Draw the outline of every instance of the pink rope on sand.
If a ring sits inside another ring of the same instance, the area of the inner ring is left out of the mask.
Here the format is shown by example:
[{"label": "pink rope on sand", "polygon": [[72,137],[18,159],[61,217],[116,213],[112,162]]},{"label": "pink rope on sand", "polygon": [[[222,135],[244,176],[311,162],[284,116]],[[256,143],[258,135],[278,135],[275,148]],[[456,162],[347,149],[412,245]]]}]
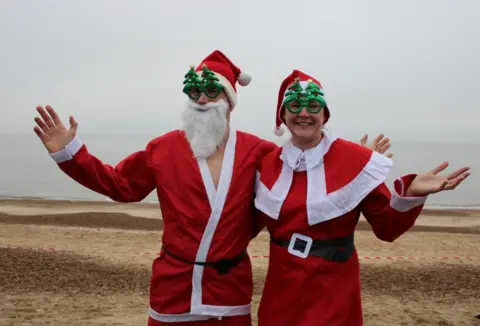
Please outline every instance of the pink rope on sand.
[{"label": "pink rope on sand", "polygon": [[[369,261],[382,260],[392,261],[394,260],[401,261],[418,260],[416,261],[435,260],[443,261],[448,260],[457,260],[455,261],[465,260],[469,261],[480,260],[480,255],[479,257],[473,256],[460,256],[454,255],[456,256],[359,256],[359,260],[365,260]],[[0,248],[5,249],[29,249],[45,251],[61,252],[62,251],[71,251],[73,250],[54,248],[56,247],[24,247],[16,245],[0,245]],[[134,252],[138,255],[158,256],[160,253],[146,252]],[[255,259],[267,259],[270,257],[267,255],[250,255],[250,258]]]}]

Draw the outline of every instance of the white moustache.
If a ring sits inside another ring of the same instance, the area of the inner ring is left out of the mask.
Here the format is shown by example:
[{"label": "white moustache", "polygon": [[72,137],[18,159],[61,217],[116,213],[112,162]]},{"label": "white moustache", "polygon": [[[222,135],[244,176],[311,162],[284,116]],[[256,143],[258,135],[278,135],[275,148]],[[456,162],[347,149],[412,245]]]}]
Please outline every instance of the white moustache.
[{"label": "white moustache", "polygon": [[210,109],[219,110],[217,109],[222,109],[225,107],[226,103],[225,101],[220,101],[216,102],[211,102],[204,104],[200,104],[193,102],[189,103],[190,108],[197,109],[195,110],[202,111],[206,111]]}]

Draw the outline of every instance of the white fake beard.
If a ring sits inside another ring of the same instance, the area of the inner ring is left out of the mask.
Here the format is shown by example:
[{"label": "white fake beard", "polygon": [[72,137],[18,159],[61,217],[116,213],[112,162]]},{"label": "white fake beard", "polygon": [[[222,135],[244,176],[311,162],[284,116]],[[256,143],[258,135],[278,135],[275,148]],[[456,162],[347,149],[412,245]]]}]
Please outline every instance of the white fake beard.
[{"label": "white fake beard", "polygon": [[229,107],[227,102],[223,99],[216,102],[212,102],[202,105],[189,101],[182,115],[183,121],[183,128],[186,134],[187,139],[193,152],[195,157],[207,157],[214,153],[219,145],[223,142],[227,128],[227,124],[226,113]]}]

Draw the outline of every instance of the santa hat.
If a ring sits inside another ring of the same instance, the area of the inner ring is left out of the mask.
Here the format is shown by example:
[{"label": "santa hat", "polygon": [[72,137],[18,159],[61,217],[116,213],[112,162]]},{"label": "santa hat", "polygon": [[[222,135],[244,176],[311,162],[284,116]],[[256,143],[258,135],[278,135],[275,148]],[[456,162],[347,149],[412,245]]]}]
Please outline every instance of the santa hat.
[{"label": "santa hat", "polygon": [[251,80],[251,76],[243,72],[228,59],[222,52],[215,50],[209,55],[197,66],[195,70],[200,77],[203,67],[206,66],[209,70],[213,71],[215,75],[219,80],[218,82],[223,86],[226,94],[230,100],[231,108],[232,109],[237,105],[237,96],[236,83],[242,86],[247,86]]},{"label": "santa hat", "polygon": [[[275,134],[278,136],[282,136],[284,132],[283,128],[280,126],[285,122],[282,117],[284,110],[283,106],[283,102],[285,98],[285,94],[289,87],[293,84],[298,80],[302,88],[305,89],[309,81],[310,81],[316,84],[322,89],[321,83],[316,79],[298,70],[294,70],[290,75],[285,78],[280,87],[278,98],[276,114],[276,123]],[[328,107],[329,106],[325,106],[325,119],[324,124],[329,120],[330,114]]]}]

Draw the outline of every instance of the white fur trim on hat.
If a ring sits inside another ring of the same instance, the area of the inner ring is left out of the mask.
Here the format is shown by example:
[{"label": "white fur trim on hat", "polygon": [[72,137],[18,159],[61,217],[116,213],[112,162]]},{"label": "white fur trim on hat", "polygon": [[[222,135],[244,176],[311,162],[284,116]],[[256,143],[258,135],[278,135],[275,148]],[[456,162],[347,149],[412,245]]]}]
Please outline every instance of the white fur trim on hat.
[{"label": "white fur trim on hat", "polygon": [[242,72],[239,74],[238,81],[239,85],[244,86],[245,86],[249,85],[252,79],[252,78],[249,74]]},{"label": "white fur trim on hat", "polygon": [[[237,102],[237,95],[233,87],[229,81],[223,76],[215,72],[214,71],[215,78],[216,76],[219,80],[219,84],[221,84],[224,88],[226,94],[229,99],[232,111],[235,106],[236,106]],[[198,70],[197,75],[201,76],[202,72],[203,71],[199,71]]]},{"label": "white fur trim on hat", "polygon": [[279,137],[283,136],[284,132],[284,128],[283,130],[282,126],[278,126],[280,127],[276,127],[274,133],[275,135]]}]

